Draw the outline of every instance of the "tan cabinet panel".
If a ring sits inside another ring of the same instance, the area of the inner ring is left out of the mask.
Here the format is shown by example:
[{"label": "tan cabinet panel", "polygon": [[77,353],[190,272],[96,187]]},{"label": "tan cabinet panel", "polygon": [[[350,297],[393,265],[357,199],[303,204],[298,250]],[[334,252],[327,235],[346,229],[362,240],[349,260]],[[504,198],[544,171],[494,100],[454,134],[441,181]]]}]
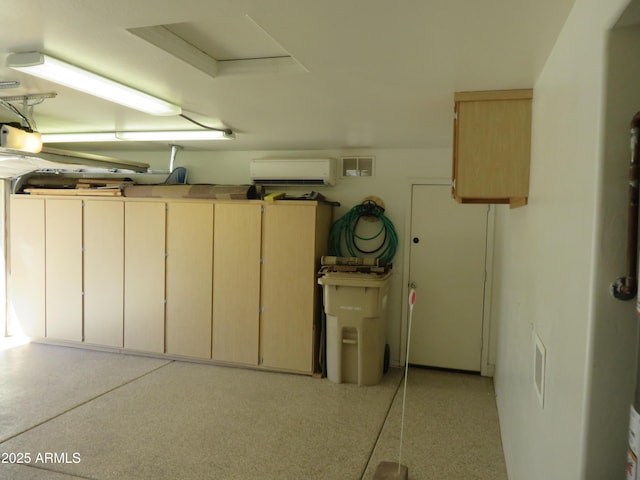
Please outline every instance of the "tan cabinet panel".
[{"label": "tan cabinet panel", "polygon": [[256,365],[258,361],[261,232],[261,204],[230,204],[220,203],[215,205],[213,296],[213,319],[212,358],[218,360]]},{"label": "tan cabinet panel", "polygon": [[12,325],[17,325],[24,334],[36,338],[45,337],[45,200],[13,195],[10,201],[10,266],[9,287],[10,291],[9,316]]},{"label": "tan cabinet panel", "polygon": [[211,359],[211,351],[213,236],[213,203],[168,202],[167,215],[167,243],[166,286],[167,303],[166,308],[166,353],[180,355]]},{"label": "tan cabinet panel", "polygon": [[313,367],[313,337],[317,291],[316,287],[317,259],[324,249],[318,248],[317,239],[322,238],[325,246],[327,229],[323,228],[325,235],[318,235],[318,208],[314,205],[287,205],[285,202],[266,206],[263,222],[263,248],[262,293],[261,302],[263,309],[260,328],[261,355],[263,366],[306,372],[311,372]]},{"label": "tan cabinet panel", "polygon": [[460,203],[508,203],[512,206],[520,206],[526,204],[528,195],[530,154],[532,90],[509,90],[490,92],[461,92],[454,94],[456,117],[454,123],[453,195]]},{"label": "tan cabinet panel", "polygon": [[115,347],[123,347],[123,282],[124,240],[124,206],[122,201],[85,200],[84,210],[84,342]]},{"label": "tan cabinet panel", "polygon": [[159,353],[164,353],[165,345],[165,227],[166,205],[162,202],[125,202],[125,221],[124,306],[124,348]]},{"label": "tan cabinet panel", "polygon": [[325,254],[333,208],[326,204],[298,201],[263,202],[86,198],[52,197],[36,198],[16,195],[11,198],[11,318],[33,336],[161,354],[174,355],[307,373],[313,373],[319,344],[317,307],[321,292],[316,281],[320,255]]},{"label": "tan cabinet panel", "polygon": [[83,304],[82,297],[83,279],[82,256],[82,200],[76,199],[47,199],[45,204],[46,220],[46,337],[53,339],[75,341],[82,341]]}]

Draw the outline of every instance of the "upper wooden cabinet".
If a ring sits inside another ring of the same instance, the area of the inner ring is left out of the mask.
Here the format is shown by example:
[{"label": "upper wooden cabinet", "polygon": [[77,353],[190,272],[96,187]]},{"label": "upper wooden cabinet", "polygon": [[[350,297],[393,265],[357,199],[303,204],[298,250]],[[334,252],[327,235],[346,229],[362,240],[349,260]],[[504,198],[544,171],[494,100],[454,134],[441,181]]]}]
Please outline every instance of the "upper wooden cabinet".
[{"label": "upper wooden cabinet", "polygon": [[525,205],[528,199],[531,132],[531,104],[533,93],[531,89],[519,90],[488,91],[480,92],[459,92],[454,95],[455,104],[452,195],[459,203],[508,203],[512,208]]}]

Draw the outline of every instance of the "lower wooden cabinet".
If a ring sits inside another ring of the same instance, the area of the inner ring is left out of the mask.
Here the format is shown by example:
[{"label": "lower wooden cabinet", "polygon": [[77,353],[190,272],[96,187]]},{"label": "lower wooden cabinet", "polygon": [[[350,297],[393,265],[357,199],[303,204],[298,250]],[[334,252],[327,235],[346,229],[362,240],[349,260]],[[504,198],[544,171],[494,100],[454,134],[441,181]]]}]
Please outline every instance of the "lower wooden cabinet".
[{"label": "lower wooden cabinet", "polygon": [[14,330],[19,331],[32,338],[45,338],[45,200],[40,198],[34,199],[24,196],[14,196],[11,201],[10,216],[10,235],[9,240],[10,260],[8,285],[10,293],[9,300],[9,320]]},{"label": "lower wooden cabinet", "polygon": [[124,207],[124,348],[155,353],[164,353],[165,343],[165,257],[166,205],[161,202],[126,201]]},{"label": "lower wooden cabinet", "polygon": [[85,200],[83,211],[83,249],[84,255],[83,263],[84,301],[84,339],[86,343],[115,347],[123,347],[123,337],[124,239],[124,203],[99,200]]},{"label": "lower wooden cabinet", "polygon": [[10,279],[11,318],[34,337],[136,351],[307,373],[312,373],[319,294],[316,279],[320,256],[325,253],[332,214],[331,205],[310,201],[225,201],[64,197],[15,195],[11,196]]},{"label": "lower wooden cabinet", "polygon": [[83,341],[83,290],[82,199],[64,199],[46,199],[45,208],[45,241],[46,313],[46,338],[79,342]]},{"label": "lower wooden cabinet", "polygon": [[214,207],[212,203],[189,203],[169,202],[167,209],[167,222],[166,233],[167,249],[166,274],[166,353],[207,359],[211,358],[212,292],[213,238],[213,215]]},{"label": "lower wooden cabinet", "polygon": [[252,365],[258,364],[260,278],[261,238],[261,228],[262,206],[258,204],[230,204],[216,204],[215,211],[213,277],[213,318],[212,359],[217,360]]},{"label": "lower wooden cabinet", "polygon": [[316,277],[319,267],[319,259],[326,247],[331,221],[331,207],[324,204],[284,204],[266,205],[263,221],[263,233],[262,308],[260,327],[261,363],[267,367],[305,372],[312,372],[313,365],[314,323],[318,301],[318,290]]}]

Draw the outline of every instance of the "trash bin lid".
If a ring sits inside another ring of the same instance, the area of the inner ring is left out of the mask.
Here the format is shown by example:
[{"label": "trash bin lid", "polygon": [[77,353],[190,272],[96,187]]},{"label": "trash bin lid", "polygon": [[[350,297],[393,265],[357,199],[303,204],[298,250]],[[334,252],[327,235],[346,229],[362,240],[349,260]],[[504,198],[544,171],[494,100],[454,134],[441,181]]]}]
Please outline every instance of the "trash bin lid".
[{"label": "trash bin lid", "polygon": [[377,273],[343,272],[328,272],[318,278],[318,283],[322,285],[352,286],[357,287],[381,287],[388,281],[393,272],[389,271],[381,274]]}]

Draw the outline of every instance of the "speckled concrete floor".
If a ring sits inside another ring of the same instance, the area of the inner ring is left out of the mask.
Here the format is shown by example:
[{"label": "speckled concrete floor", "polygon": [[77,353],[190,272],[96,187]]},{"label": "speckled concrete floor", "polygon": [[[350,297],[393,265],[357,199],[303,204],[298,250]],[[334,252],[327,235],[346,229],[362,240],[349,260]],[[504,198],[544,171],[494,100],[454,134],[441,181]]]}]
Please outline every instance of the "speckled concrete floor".
[{"label": "speckled concrete floor", "polygon": [[[35,344],[30,344],[0,351],[0,478],[61,480],[68,479],[297,479],[350,480],[371,479],[379,460],[396,460],[403,370],[391,369],[377,386],[340,385],[304,376],[255,371]],[[491,379],[459,374],[413,369],[409,371],[404,456],[412,480],[425,478],[506,479]]]}]

